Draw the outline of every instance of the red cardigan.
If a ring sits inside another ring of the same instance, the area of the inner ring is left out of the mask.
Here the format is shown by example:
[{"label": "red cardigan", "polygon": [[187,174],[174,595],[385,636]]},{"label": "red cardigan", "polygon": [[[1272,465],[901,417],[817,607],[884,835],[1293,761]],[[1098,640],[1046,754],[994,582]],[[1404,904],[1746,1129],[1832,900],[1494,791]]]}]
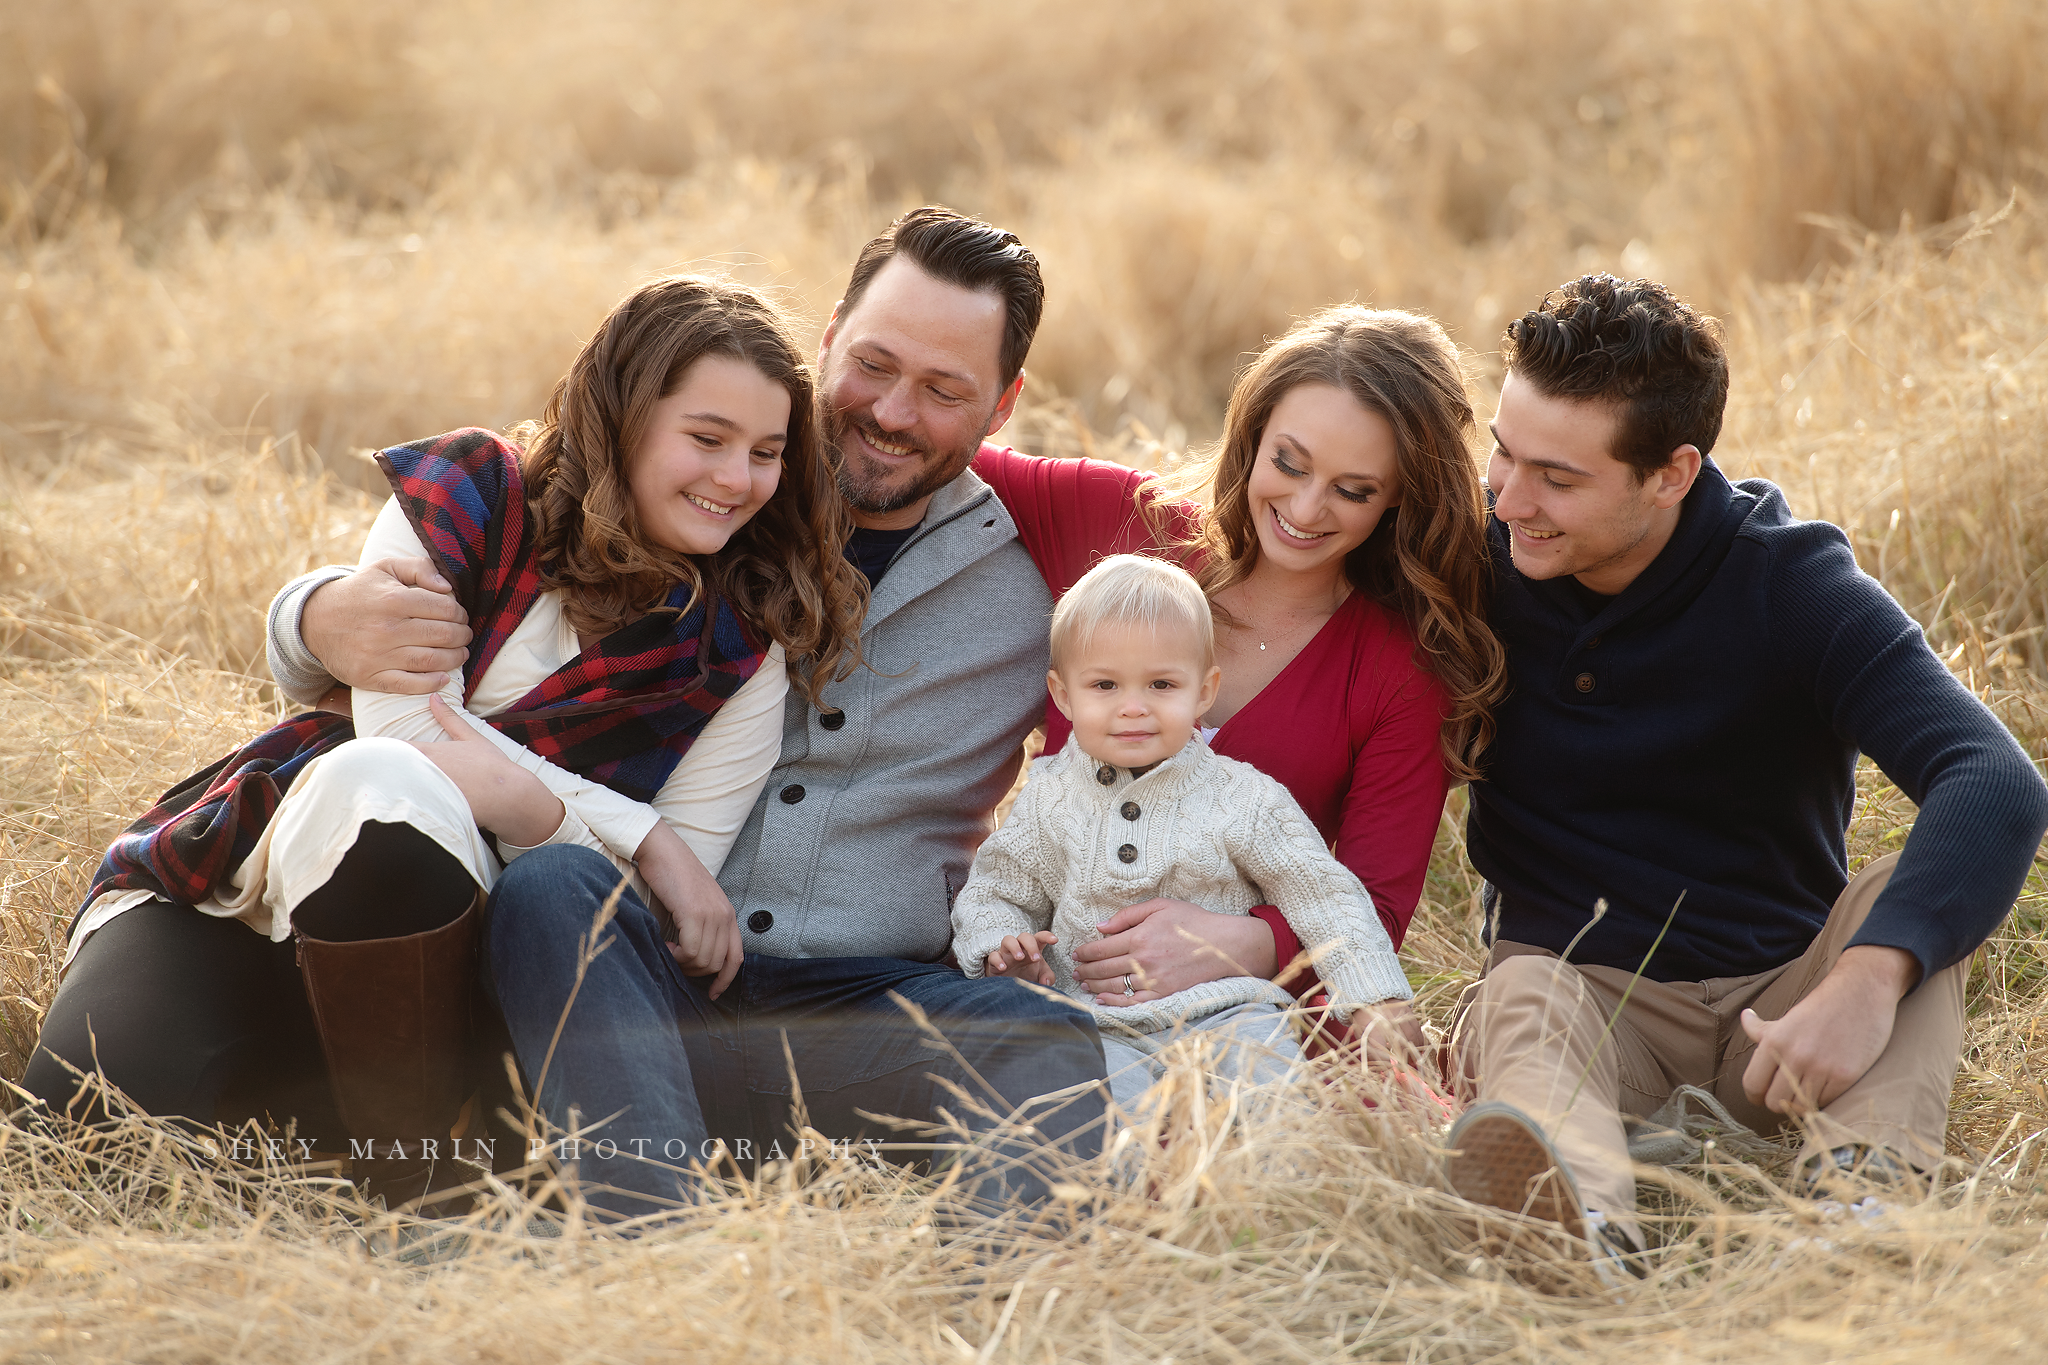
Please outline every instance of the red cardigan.
[{"label": "red cardigan", "polygon": [[[1286,668],[1223,726],[1211,742],[1216,752],[1250,763],[1286,786],[1345,865],[1364,883],[1397,949],[1415,912],[1448,787],[1439,738],[1449,699],[1438,679],[1417,664],[1414,637],[1403,619],[1355,591]],[[984,443],[973,467],[1003,501],[1056,601],[1093,564],[1109,554],[1167,550],[1135,509],[1149,475],[1103,461],[1034,457]],[[1259,915],[1274,929],[1279,962],[1284,966],[1299,952],[1299,943],[1276,910]],[[1046,719],[1048,753],[1063,745],[1071,727],[1049,702]],[[1190,529],[1198,509],[1183,505],[1170,510],[1174,528]]]}]

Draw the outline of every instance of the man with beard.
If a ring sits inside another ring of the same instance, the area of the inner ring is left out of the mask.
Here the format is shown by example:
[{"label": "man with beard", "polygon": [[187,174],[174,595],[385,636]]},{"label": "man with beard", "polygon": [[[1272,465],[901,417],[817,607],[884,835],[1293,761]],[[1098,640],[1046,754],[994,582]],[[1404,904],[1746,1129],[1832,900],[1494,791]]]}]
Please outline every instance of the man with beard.
[{"label": "man with beard", "polygon": [[[946,1110],[978,1135],[1032,1098],[1079,1087],[1080,1094],[1031,1109],[1038,1133],[1082,1157],[1099,1143],[1101,1051],[1087,1016],[1011,982],[969,982],[947,963],[951,904],[1044,704],[1050,596],[1000,502],[968,467],[983,439],[1011,416],[1044,297],[1036,259],[1013,234],[940,208],[908,213],[863,249],[820,345],[821,428],[840,453],[840,483],[856,527],[846,551],[874,588],[862,634],[864,666],[825,687],[817,711],[792,689],[778,759],[716,874],[740,921],[748,958],[730,989],[714,995],[712,978],[687,979],[625,914],[612,924],[616,947],[586,960],[578,945],[618,878],[613,865],[587,848],[539,847],[510,863],[492,898],[489,973],[526,1077],[542,1079],[541,1108],[558,1128],[598,1122],[571,1151],[592,1201],[623,1216],[692,1197],[673,1169],[721,1138],[738,1158],[792,1154],[796,1118],[839,1143],[875,1131],[864,1113],[933,1120]],[[469,632],[424,560],[316,572],[290,584],[271,606],[271,663],[280,684],[297,699],[321,696],[333,679],[389,691],[428,692],[462,663]],[[1028,1162],[1003,1174],[1001,1143],[970,1191],[980,1206],[1046,1196],[1045,1172]]]}]

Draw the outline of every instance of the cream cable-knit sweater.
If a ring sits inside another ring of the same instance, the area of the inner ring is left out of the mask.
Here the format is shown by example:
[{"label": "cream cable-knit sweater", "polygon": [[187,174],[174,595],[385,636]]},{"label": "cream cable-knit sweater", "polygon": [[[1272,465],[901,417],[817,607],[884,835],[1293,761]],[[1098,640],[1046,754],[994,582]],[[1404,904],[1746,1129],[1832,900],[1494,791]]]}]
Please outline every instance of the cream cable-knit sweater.
[{"label": "cream cable-knit sweater", "polygon": [[[1347,1019],[1353,1007],[1413,995],[1365,887],[1333,855],[1286,788],[1248,764],[1218,755],[1197,735],[1178,754],[1140,775],[1096,762],[1071,739],[1057,755],[1039,759],[1008,820],[982,845],[953,908],[954,952],[967,976],[982,976],[986,957],[1007,936],[1051,929],[1060,940],[1044,953],[1060,991],[1092,1002],[1075,978],[1071,950],[1100,936],[1095,926],[1119,910],[1155,897],[1175,897],[1217,912],[1243,914],[1260,904],[1276,905],[1314,959],[1338,1015]],[[1148,1004],[1092,1008],[1101,1026],[1154,1033],[1244,1002],[1292,1003],[1292,996],[1266,979],[1236,976],[1199,984]]]}]

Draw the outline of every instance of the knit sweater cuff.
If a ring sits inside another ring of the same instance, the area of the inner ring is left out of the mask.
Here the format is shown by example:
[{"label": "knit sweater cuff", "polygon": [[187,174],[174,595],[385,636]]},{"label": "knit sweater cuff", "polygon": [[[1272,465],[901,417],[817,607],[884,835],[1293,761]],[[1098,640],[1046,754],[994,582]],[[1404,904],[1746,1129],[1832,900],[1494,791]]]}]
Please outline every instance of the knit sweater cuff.
[{"label": "knit sweater cuff", "polygon": [[1389,1000],[1412,1000],[1414,993],[1396,957],[1392,953],[1374,954],[1351,951],[1331,954],[1323,969],[1334,1011],[1339,1019],[1348,1020],[1352,1009]]},{"label": "knit sweater cuff", "polygon": [[1037,932],[1029,915],[985,888],[971,882],[956,901],[953,920],[955,929],[953,948],[963,974],[971,978],[985,975],[985,958],[1000,946],[1004,937],[1014,935],[1021,937]]},{"label": "knit sweater cuff", "polygon": [[305,602],[316,588],[352,573],[348,566],[328,565],[292,580],[273,598],[268,615],[266,651],[269,668],[281,691],[290,699],[304,705],[312,705],[335,684],[336,680],[307,649],[300,629]]}]

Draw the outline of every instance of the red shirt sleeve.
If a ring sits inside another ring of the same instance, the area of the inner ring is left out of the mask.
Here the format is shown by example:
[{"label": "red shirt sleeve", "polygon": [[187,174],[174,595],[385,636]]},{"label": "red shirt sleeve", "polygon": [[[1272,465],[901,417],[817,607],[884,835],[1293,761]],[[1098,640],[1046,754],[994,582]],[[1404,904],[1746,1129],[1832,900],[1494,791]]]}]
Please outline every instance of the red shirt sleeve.
[{"label": "red shirt sleeve", "polygon": [[[1111,554],[1166,551],[1171,539],[1157,535],[1139,508],[1154,475],[1102,460],[1036,457],[984,442],[973,464],[974,473],[990,484],[1017,526],[1020,541],[1032,556],[1056,601],[1095,563]],[[1192,507],[1177,508],[1168,527],[1172,535],[1183,534],[1192,524]]]},{"label": "red shirt sleeve", "polygon": [[1321,983],[1312,965],[1304,964],[1297,969],[1293,965],[1303,949],[1300,940],[1277,907],[1261,905],[1251,908],[1250,915],[1262,921],[1271,931],[1274,941],[1278,974],[1276,980],[1286,989],[1299,997],[1321,990]]},{"label": "red shirt sleeve", "polygon": [[1368,728],[1355,737],[1351,777],[1332,848],[1338,859],[1364,882],[1398,951],[1417,907],[1450,783],[1441,752],[1441,730],[1449,699],[1440,682],[1403,655],[1398,660],[1390,650],[1382,657],[1377,704],[1368,711],[1354,708],[1354,721]]}]

